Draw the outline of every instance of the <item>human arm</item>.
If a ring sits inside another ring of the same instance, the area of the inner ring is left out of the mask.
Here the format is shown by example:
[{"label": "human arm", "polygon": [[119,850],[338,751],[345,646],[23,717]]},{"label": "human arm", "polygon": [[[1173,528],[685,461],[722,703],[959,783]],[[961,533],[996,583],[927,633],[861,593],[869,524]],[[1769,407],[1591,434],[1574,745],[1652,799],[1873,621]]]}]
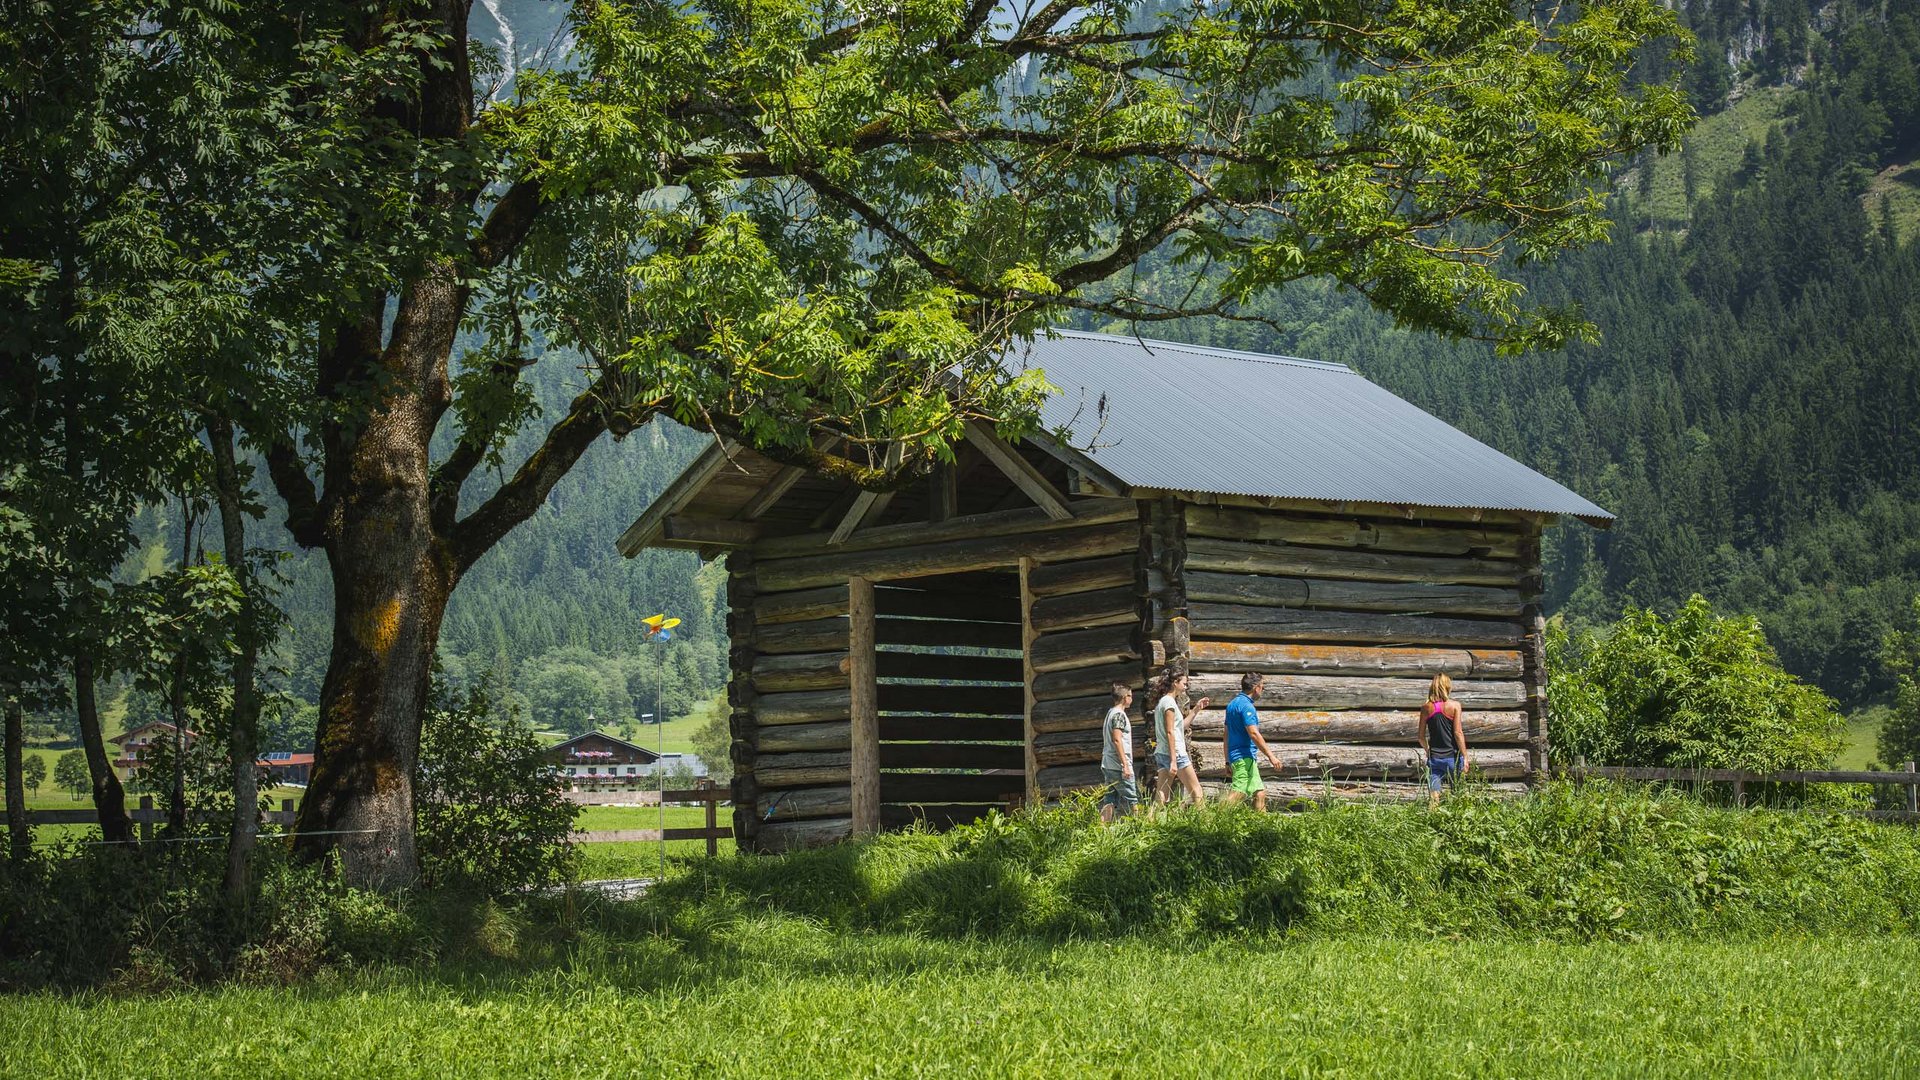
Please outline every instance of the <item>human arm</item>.
[{"label": "human arm", "polygon": [[1469,770],[1468,745],[1464,734],[1463,715],[1463,710],[1458,703],[1454,703],[1451,710],[1451,717],[1454,733],[1455,742],[1458,749],[1460,761],[1460,771],[1464,776]]},{"label": "human arm", "polygon": [[[1424,711],[1419,714],[1416,723],[1417,739],[1422,761],[1426,760],[1429,755],[1428,727],[1428,717]],[[1431,703],[1427,706],[1430,710]]]},{"label": "human arm", "polygon": [[1122,776],[1129,779],[1133,778],[1133,763],[1128,730],[1118,725],[1109,724],[1109,736],[1121,765]]},{"label": "human arm", "polygon": [[1274,769],[1279,769],[1283,767],[1278,759],[1265,740],[1256,720],[1255,722],[1246,724],[1246,729],[1252,740]]}]

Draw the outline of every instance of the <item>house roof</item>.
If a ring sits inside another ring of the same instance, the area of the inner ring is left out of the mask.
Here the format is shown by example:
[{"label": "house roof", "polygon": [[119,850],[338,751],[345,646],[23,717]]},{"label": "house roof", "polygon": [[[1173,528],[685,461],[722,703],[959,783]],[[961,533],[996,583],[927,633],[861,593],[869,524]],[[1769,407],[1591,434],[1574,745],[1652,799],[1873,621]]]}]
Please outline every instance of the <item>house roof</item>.
[{"label": "house roof", "polygon": [[[152,720],[127,730],[116,736],[109,738],[108,742],[116,744],[123,744],[131,740],[136,736],[154,730],[158,730],[170,733],[175,730],[175,726],[170,722],[161,720]],[[198,734],[191,729],[186,729],[184,733],[187,738],[198,739]]]},{"label": "house roof", "polygon": [[1565,514],[1605,527],[1614,516],[1587,499],[1376,385],[1345,365],[1109,335],[1059,331],[1012,348],[1008,360],[1022,368],[1039,368],[1058,390],[1041,409],[1045,427],[1071,430],[1070,450],[1128,488],[1270,498]]},{"label": "house roof", "polygon": [[612,743],[643,755],[650,761],[657,761],[660,757],[659,753],[607,733],[596,730],[585,733],[549,747],[546,752],[550,754],[563,754],[576,745],[588,740],[597,739]]}]

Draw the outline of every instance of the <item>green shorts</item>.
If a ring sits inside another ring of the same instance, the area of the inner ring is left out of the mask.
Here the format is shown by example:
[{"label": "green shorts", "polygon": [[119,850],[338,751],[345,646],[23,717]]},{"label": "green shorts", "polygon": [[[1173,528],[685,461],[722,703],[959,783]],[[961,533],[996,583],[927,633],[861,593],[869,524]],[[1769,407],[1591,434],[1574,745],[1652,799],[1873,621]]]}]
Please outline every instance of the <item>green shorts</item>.
[{"label": "green shorts", "polygon": [[1263,788],[1256,760],[1252,758],[1242,758],[1231,762],[1231,789],[1251,797],[1260,793]]}]

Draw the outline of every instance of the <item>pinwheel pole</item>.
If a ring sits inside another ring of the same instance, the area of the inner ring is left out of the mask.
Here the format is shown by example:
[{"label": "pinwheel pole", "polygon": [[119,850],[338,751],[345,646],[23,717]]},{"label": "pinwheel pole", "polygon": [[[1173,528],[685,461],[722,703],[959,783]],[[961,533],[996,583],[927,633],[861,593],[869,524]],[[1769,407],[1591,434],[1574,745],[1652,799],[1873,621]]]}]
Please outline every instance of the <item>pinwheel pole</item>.
[{"label": "pinwheel pole", "polygon": [[656,709],[653,715],[656,725],[656,743],[658,750],[654,776],[659,783],[658,817],[660,870],[659,879],[663,881],[666,873],[665,802],[665,779],[660,770],[664,757],[664,714],[663,710],[665,643],[672,639],[672,629],[680,624],[679,618],[670,618],[663,613],[641,620],[647,631],[642,642],[657,642],[660,646],[656,685]]}]

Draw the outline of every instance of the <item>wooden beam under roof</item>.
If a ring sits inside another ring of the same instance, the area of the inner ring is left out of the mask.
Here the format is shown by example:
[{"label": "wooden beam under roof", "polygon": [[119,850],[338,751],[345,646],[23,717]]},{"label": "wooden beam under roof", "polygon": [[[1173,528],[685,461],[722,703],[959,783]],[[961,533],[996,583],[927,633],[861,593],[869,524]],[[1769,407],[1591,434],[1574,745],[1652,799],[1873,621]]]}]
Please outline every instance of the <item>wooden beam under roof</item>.
[{"label": "wooden beam under roof", "polygon": [[839,524],[830,536],[828,543],[832,545],[842,544],[855,531],[878,517],[894,497],[894,492],[861,491]]},{"label": "wooden beam under roof", "polygon": [[978,421],[968,421],[965,430],[966,439],[1052,519],[1058,521],[1070,519],[1073,513],[1060,493],[1040,471],[1018,453],[1017,449],[1004,442]]},{"label": "wooden beam under roof", "polygon": [[616,540],[615,547],[624,557],[631,557],[660,539],[667,519],[694,498],[729,460],[738,447],[730,441],[716,438],[685,472],[676,478]]},{"label": "wooden beam under roof", "polygon": [[684,514],[671,514],[665,518],[659,539],[668,541],[718,547],[749,547],[759,535],[759,528],[755,523]]}]

